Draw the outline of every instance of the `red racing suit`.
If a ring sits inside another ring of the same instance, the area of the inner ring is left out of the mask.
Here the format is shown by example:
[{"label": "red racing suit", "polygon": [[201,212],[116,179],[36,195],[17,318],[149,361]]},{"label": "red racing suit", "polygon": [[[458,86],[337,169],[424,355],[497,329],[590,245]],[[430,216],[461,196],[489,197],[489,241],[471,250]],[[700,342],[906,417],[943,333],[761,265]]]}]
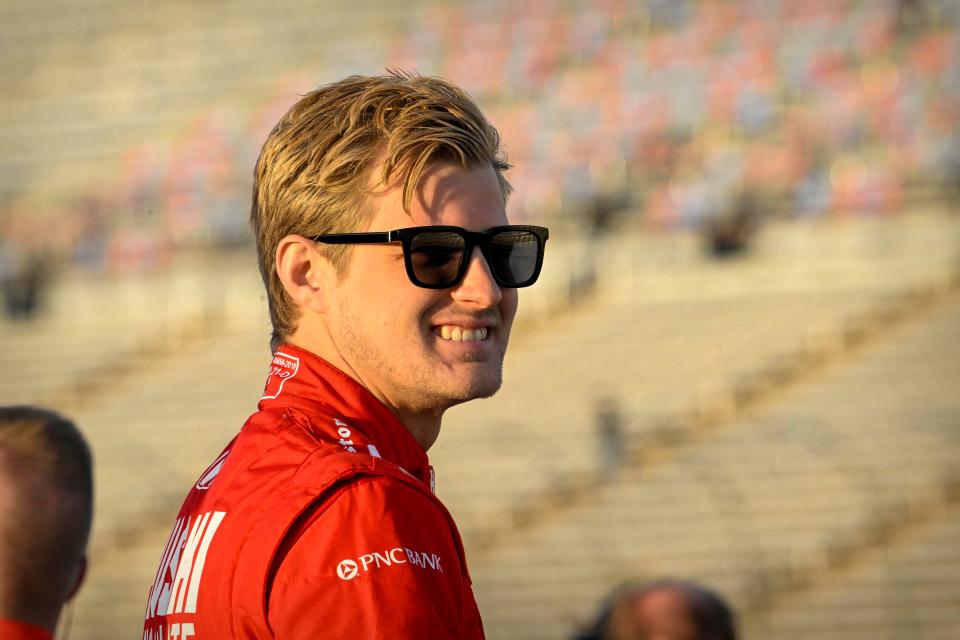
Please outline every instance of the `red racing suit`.
[{"label": "red racing suit", "polygon": [[181,507],[148,597],[143,640],[183,640],[361,638],[422,639],[483,638],[482,624],[472,591],[461,540],[451,516],[432,492],[432,471],[425,452],[393,414],[362,386],[312,353],[286,344],[276,352],[259,409],[197,482]]},{"label": "red racing suit", "polygon": [[28,623],[12,619],[4,618],[0,620],[0,640],[53,640],[53,636],[44,628]]}]

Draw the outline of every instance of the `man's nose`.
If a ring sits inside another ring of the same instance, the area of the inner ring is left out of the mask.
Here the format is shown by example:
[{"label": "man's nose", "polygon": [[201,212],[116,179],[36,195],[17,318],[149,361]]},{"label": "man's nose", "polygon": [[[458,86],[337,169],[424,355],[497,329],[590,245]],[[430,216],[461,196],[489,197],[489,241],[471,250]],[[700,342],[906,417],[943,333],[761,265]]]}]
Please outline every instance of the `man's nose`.
[{"label": "man's nose", "polygon": [[472,253],[462,280],[452,291],[453,298],[459,302],[472,303],[483,308],[490,308],[499,304],[502,298],[502,292],[500,287],[494,279],[488,264],[479,247],[475,247]]}]

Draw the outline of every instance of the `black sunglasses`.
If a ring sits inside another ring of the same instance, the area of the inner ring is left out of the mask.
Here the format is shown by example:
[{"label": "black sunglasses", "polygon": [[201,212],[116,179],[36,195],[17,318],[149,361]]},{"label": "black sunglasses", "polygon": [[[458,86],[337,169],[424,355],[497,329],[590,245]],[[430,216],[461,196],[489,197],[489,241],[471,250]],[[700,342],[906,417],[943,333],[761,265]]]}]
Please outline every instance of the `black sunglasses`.
[{"label": "black sunglasses", "polygon": [[532,285],[538,278],[542,265],[545,243],[549,235],[546,227],[519,225],[495,226],[479,233],[454,226],[426,226],[398,229],[386,232],[348,233],[325,234],[313,237],[314,241],[330,244],[381,244],[401,242],[407,274],[412,283],[422,288],[441,289],[453,287],[463,279],[474,247],[479,247],[497,284],[502,287],[517,288]]}]

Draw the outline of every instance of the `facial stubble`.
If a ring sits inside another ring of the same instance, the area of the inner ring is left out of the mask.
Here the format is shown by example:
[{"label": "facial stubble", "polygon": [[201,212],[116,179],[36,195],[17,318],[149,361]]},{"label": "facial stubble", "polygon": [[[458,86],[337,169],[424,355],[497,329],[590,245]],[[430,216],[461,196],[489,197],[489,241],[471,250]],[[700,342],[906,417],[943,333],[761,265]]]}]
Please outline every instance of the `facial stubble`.
[{"label": "facial stubble", "polygon": [[466,381],[449,384],[451,378],[444,379],[444,373],[440,369],[442,362],[428,342],[441,339],[430,335],[416,335],[409,338],[418,342],[419,350],[408,358],[409,362],[401,362],[389,357],[359,329],[364,326],[345,304],[341,303],[339,315],[342,321],[342,351],[355,368],[362,367],[363,373],[357,371],[358,375],[375,375],[374,379],[359,380],[364,386],[375,385],[383,394],[389,394],[389,401],[395,408],[415,412],[440,413],[453,406],[475,399],[490,397],[498,391],[502,383],[503,362],[510,329],[502,329],[502,343],[496,348],[485,352],[469,351],[458,355],[460,365],[481,367],[485,370],[466,376]]}]

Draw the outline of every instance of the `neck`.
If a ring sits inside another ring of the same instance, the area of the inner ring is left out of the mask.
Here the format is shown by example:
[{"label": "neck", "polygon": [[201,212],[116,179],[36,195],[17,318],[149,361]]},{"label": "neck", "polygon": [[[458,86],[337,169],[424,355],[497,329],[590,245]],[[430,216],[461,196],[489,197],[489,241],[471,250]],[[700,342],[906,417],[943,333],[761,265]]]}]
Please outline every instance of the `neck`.
[{"label": "neck", "polygon": [[399,411],[388,404],[387,405],[398,417],[402,423],[424,450],[427,452],[437,439],[441,427],[442,411],[434,413],[419,413]]},{"label": "neck", "polygon": [[423,449],[427,452],[438,437],[445,408],[428,408],[420,409],[402,408],[411,404],[401,401],[395,402],[376,385],[364,378],[334,346],[333,341],[329,340],[329,334],[325,332],[310,333],[302,327],[284,341],[313,353],[355,380],[359,384],[365,388],[396,416]]}]

